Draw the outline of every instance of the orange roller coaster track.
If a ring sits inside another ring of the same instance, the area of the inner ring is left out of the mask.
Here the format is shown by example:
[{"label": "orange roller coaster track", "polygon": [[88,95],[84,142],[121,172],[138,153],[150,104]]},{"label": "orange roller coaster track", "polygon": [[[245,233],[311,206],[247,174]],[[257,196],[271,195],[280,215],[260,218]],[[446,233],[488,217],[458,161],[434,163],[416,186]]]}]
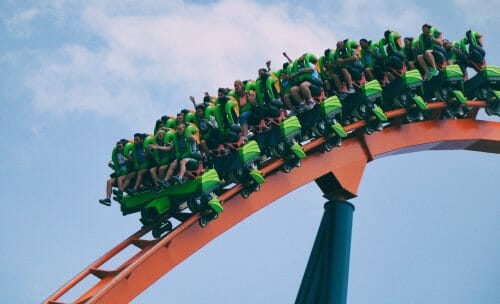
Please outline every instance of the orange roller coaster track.
[{"label": "orange roller coaster track", "polygon": [[[327,198],[351,198],[356,196],[365,166],[368,162],[384,156],[427,150],[451,150],[458,149],[496,153],[500,153],[500,122],[483,121],[474,119],[478,109],[485,106],[486,102],[470,101],[467,106],[474,108],[467,119],[451,120],[430,120],[409,124],[401,123],[406,110],[396,110],[388,113],[388,117],[392,119],[392,124],[380,132],[367,136],[358,131],[366,123],[358,122],[345,127],[347,131],[353,131],[349,138],[343,141],[342,147],[324,153],[322,148],[325,138],[314,139],[303,147],[309,156],[302,160],[302,165],[289,173],[278,171],[284,161],[276,160],[261,170],[267,177],[259,192],[254,192],[247,200],[237,195],[241,189],[240,184],[223,193],[220,197],[225,209],[219,218],[202,229],[198,224],[199,214],[192,216],[163,238],[156,240],[140,239],[151,229],[143,228],[122,242],[88,267],[47,299],[44,303],[63,303],[58,300],[67,292],[91,274],[99,278],[98,282],[77,299],[73,303],[128,303],[165,274],[209,242],[257,211],[297,188],[315,180]],[[99,269],[104,264],[129,246],[137,246],[140,251],[116,269],[112,270]],[[441,111],[447,106],[444,102],[428,104],[436,119]]]}]

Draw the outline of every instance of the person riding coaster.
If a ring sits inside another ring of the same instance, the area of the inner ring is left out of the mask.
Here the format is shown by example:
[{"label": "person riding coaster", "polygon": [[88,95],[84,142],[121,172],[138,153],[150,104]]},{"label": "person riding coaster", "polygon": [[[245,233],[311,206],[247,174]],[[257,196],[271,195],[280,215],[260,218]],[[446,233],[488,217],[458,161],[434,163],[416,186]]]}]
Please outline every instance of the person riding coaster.
[{"label": "person riding coaster", "polygon": [[399,33],[392,31],[388,30],[384,32],[384,38],[379,40],[379,49],[380,53],[383,58],[386,69],[386,78],[381,84],[384,86],[389,82],[402,75],[406,71],[406,67],[404,63],[404,56],[402,51],[403,47],[401,40],[401,36]]},{"label": "person riding coaster", "polygon": [[360,59],[362,64],[364,68],[363,71],[365,76],[368,81],[374,80],[375,79],[382,83],[386,77],[386,68],[384,63],[384,59],[380,51],[379,44],[372,41],[362,38],[359,44],[361,49],[360,52]]},{"label": "person riding coaster", "polygon": [[320,100],[323,99],[322,92],[323,83],[318,71],[319,62],[315,55],[311,53],[305,53],[293,62],[293,64],[290,77],[295,85],[291,89],[291,94],[292,98],[298,105],[298,112],[301,112],[306,109],[311,110],[317,104],[317,100],[315,98]]},{"label": "person riding coaster", "polygon": [[[335,65],[333,71],[333,78],[337,91],[341,96],[345,93],[350,94],[354,94],[356,81],[360,81],[363,75],[363,67],[359,59],[360,57],[360,47],[354,40],[346,39],[345,40],[337,42],[337,48],[334,55],[335,61]],[[342,80],[345,81],[347,88],[342,85]]]},{"label": "person riding coaster", "polygon": [[[476,72],[480,72],[486,65],[485,57],[486,53],[483,48],[482,35],[479,33],[471,30],[467,30],[465,37],[461,41],[462,50],[466,55],[467,59],[467,65],[473,68]],[[469,46],[467,49],[467,45]]]},{"label": "person riding coaster", "polygon": [[443,41],[443,45],[446,52],[445,55],[447,65],[451,65],[455,64],[459,65],[464,75],[464,79],[468,79],[467,66],[467,58],[466,53],[463,52],[464,48],[460,41],[451,42],[445,38]]},{"label": "person riding coaster", "polygon": [[[127,158],[131,163],[132,168],[135,172],[135,181],[133,187],[123,190],[130,195],[135,195],[140,191],[147,190],[147,187],[143,187],[143,183],[147,185],[148,180],[144,178],[149,170],[150,166],[149,160],[144,145],[144,141],[148,135],[143,133],[135,133],[131,149],[129,151]],[[119,202],[123,197],[123,191],[119,190],[113,191],[115,195],[114,199]]]},{"label": "person riding coaster", "polygon": [[[111,196],[113,192],[117,193],[117,197],[121,199],[123,195],[123,191],[128,187],[135,175],[129,156],[133,148],[133,144],[126,139],[122,139],[116,143],[116,144],[112,151],[111,161],[107,164],[114,172],[111,174],[106,186],[106,198],[98,200],[100,203],[107,206],[111,206]],[[118,187],[114,192],[113,187]]]},{"label": "person riding coaster", "polygon": [[441,70],[446,66],[445,55],[445,51],[443,47],[443,43],[442,34],[438,29],[428,24],[424,24],[422,27],[422,34],[420,34],[418,42],[421,54],[417,55],[417,59],[419,66],[423,69],[425,76],[426,80],[431,80],[432,77],[438,76],[440,68]]},{"label": "person riding coaster", "polygon": [[[300,165],[300,159],[306,157],[302,147],[298,143],[301,137],[301,125],[297,118],[293,116],[286,119],[282,108],[283,104],[279,98],[278,84],[278,80],[276,76],[269,73],[260,68],[258,78],[256,82],[256,94],[259,106],[260,114],[264,122],[264,128],[262,128],[262,123],[254,129],[254,137],[258,144],[267,156],[282,157],[286,159],[284,167],[289,171],[293,166]],[[265,123],[266,120],[271,123]]]},{"label": "person riding coaster", "polygon": [[[344,62],[352,62],[346,67],[342,68],[342,74],[349,74],[350,85],[348,81],[347,86],[352,86],[353,92],[349,94],[338,94],[342,104],[342,125],[344,126],[352,122],[360,120],[367,120],[367,126],[365,130],[369,134],[376,130],[382,130],[383,126],[383,122],[387,122],[387,118],[381,107],[382,103],[382,88],[377,80],[366,82],[363,72],[363,67],[359,59],[358,53],[361,53],[358,46],[353,40],[346,40],[337,42],[336,60],[338,69],[338,64],[344,64]],[[333,76],[335,77],[337,87],[342,86],[338,74]],[[376,120],[369,121],[374,114]]]},{"label": "person riding coaster", "polygon": [[217,124],[217,132],[213,135],[216,137],[217,147],[211,154],[219,157],[228,153],[232,150],[237,150],[243,143],[243,138],[241,135],[241,128],[239,124],[239,113],[238,102],[232,97],[227,95],[226,89],[220,88],[218,94],[219,96],[213,108],[209,110],[210,114],[214,117]]},{"label": "person riding coaster", "polygon": [[415,69],[408,71],[404,62],[405,58],[403,52],[403,46],[401,43],[401,37],[398,33],[388,30],[384,32],[384,37],[379,42],[379,49],[384,59],[384,63],[387,68],[386,78],[383,88],[383,97],[382,110],[389,111],[395,108],[405,108],[409,111],[405,118],[405,122],[410,122],[419,121],[424,119],[423,111],[427,111],[428,107],[421,96],[423,81],[419,71]]},{"label": "person riding coaster", "polygon": [[160,185],[159,181],[164,179],[167,172],[169,166],[175,156],[172,148],[171,141],[173,140],[173,136],[175,136],[175,130],[170,130],[166,131],[164,128],[158,129],[157,135],[150,138],[149,136],[144,142],[144,146],[151,159],[150,163],[155,164],[150,168],[149,172],[154,185],[155,190],[160,190]]},{"label": "person riding coaster", "polygon": [[[174,136],[171,136],[170,142],[174,149],[175,155],[169,166],[164,179],[159,181],[162,186],[166,187],[170,186],[170,182],[173,181],[180,184],[184,182],[184,177],[187,171],[198,171],[198,169],[201,165],[201,155],[198,150],[199,137],[197,127],[193,124],[186,125],[183,123],[178,123]],[[173,175],[177,169],[177,175]]]},{"label": "person riding coaster", "polygon": [[417,41],[412,37],[405,37],[404,40],[404,45],[402,50],[404,56],[404,60],[407,70],[412,70],[416,69],[417,53],[418,55],[417,45]]}]

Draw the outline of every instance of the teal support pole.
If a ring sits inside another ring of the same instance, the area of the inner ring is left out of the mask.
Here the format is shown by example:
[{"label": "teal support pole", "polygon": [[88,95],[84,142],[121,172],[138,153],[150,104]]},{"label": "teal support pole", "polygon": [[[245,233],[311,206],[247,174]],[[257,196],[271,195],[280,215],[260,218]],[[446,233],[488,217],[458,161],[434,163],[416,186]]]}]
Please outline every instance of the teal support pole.
[{"label": "teal support pole", "polygon": [[301,284],[295,303],[298,304],[347,304],[348,279],[353,215],[354,207],[351,203],[341,200],[331,200],[324,205],[325,209],[309,259]]}]

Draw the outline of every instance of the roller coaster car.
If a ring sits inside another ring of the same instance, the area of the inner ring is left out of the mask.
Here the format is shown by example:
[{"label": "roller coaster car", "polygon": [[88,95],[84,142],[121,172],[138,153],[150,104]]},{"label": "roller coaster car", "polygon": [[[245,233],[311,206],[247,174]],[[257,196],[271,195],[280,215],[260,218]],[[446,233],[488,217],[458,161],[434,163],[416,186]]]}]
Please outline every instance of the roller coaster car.
[{"label": "roller coaster car", "polygon": [[467,97],[471,99],[476,99],[486,101],[489,105],[484,109],[488,115],[495,115],[500,116],[500,67],[492,66],[488,66],[464,83],[464,92]]},{"label": "roller coaster car", "polygon": [[332,138],[327,141],[324,148],[329,151],[335,146],[340,146],[342,137],[343,139],[348,135],[339,122],[342,121],[342,105],[340,100],[337,96],[333,96],[319,102],[313,109],[298,114],[297,116],[304,130],[310,130],[315,137],[328,137],[333,134],[335,138]]},{"label": "roller coaster car", "polygon": [[446,118],[463,118],[466,114],[467,110],[461,106],[467,103],[467,101],[463,93],[464,75],[459,65],[448,65],[436,76],[425,82],[423,87],[424,91],[424,100],[430,100],[434,98],[444,101],[448,103],[447,108],[442,115]]},{"label": "roller coaster car", "polygon": [[290,172],[292,168],[296,166],[300,166],[302,159],[306,157],[306,155],[300,144],[300,140],[302,136],[302,127],[299,120],[295,115],[284,120],[279,126],[280,142],[273,147],[274,154],[279,157],[282,157],[284,160],[283,170],[286,172]]},{"label": "roller coaster car", "polygon": [[[383,126],[382,123],[388,120],[381,106],[382,104],[382,89],[380,84],[376,79],[363,84],[359,89],[357,88],[355,93],[349,95],[342,101],[343,107],[345,110],[343,115],[350,115],[358,120],[366,120],[367,122],[366,133],[370,134],[377,130],[382,130]],[[376,119],[370,122],[369,121],[374,115]]]},{"label": "roller coaster car", "polygon": [[383,109],[386,111],[396,108],[404,108],[408,110],[408,114],[405,119],[409,122],[419,121],[424,119],[423,112],[428,110],[428,107],[422,97],[422,89],[423,81],[422,77],[417,69],[414,69],[403,73],[403,74],[390,82],[383,88],[383,102],[384,100]]},{"label": "roller coaster car", "polygon": [[140,221],[145,225],[156,224],[153,228],[153,236],[158,239],[164,233],[172,230],[172,224],[169,220],[170,217],[175,216],[181,212],[182,206],[186,201],[189,208],[193,213],[197,212],[201,212],[200,225],[206,226],[209,220],[217,217],[219,213],[223,211],[222,204],[213,193],[219,187],[220,181],[217,171],[213,169],[209,169],[199,176],[186,182],[165,188],[158,192],[150,191],[146,191],[133,196],[127,195],[121,200],[121,210],[123,215],[126,215],[137,212],[141,212],[141,217]]},{"label": "roller coaster car", "polygon": [[224,180],[228,183],[239,183],[243,185],[242,194],[243,197],[248,197],[251,193],[260,189],[260,185],[264,183],[265,181],[263,174],[259,171],[258,166],[260,161],[261,153],[259,146],[255,140],[252,140],[243,145],[237,150],[232,151],[228,154],[222,157],[213,158],[212,163],[214,167]]}]

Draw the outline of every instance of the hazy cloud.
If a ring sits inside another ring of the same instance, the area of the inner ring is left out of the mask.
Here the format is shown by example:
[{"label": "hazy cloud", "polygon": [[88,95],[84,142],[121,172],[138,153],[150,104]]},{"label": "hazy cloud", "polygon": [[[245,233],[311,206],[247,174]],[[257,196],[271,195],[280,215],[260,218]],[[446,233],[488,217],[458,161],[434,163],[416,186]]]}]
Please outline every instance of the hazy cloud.
[{"label": "hazy cloud", "polygon": [[8,33],[17,38],[29,38],[32,33],[32,26],[31,21],[38,15],[39,11],[34,8],[26,10],[16,13],[12,17],[7,17],[4,21],[5,27]]},{"label": "hazy cloud", "polygon": [[489,24],[493,26],[497,27],[498,25],[500,6],[500,1],[496,0],[469,1],[469,0],[453,0],[456,6],[461,10],[465,17],[467,23],[471,23],[476,24],[481,26]]},{"label": "hazy cloud", "polygon": [[[285,61],[281,53],[286,50],[292,58],[309,51],[321,54],[325,48],[334,46],[336,40],[351,37],[357,39],[367,35],[374,35],[377,40],[386,28],[392,25],[401,31],[419,28],[415,26],[419,10],[414,8],[394,14],[394,5],[384,0],[377,3],[377,14],[373,19],[373,1],[345,2],[333,14],[327,9],[312,10],[284,4],[273,3],[261,4],[245,1],[225,1],[206,5],[190,4],[180,1],[166,3],[150,2],[145,5],[132,5],[119,2],[92,3],[83,8],[79,22],[100,41],[98,47],[86,45],[66,45],[46,58],[41,68],[29,79],[28,84],[33,92],[35,106],[39,110],[63,114],[78,111],[91,111],[103,116],[136,121],[140,119],[149,121],[163,114],[172,114],[190,104],[186,98],[190,95],[201,96],[201,92],[208,91],[214,94],[219,86],[230,87],[235,79],[248,79],[257,77],[257,69],[263,66],[267,59],[271,59],[276,69]],[[64,4],[53,11],[64,15]],[[337,20],[336,15],[344,17]]]}]

